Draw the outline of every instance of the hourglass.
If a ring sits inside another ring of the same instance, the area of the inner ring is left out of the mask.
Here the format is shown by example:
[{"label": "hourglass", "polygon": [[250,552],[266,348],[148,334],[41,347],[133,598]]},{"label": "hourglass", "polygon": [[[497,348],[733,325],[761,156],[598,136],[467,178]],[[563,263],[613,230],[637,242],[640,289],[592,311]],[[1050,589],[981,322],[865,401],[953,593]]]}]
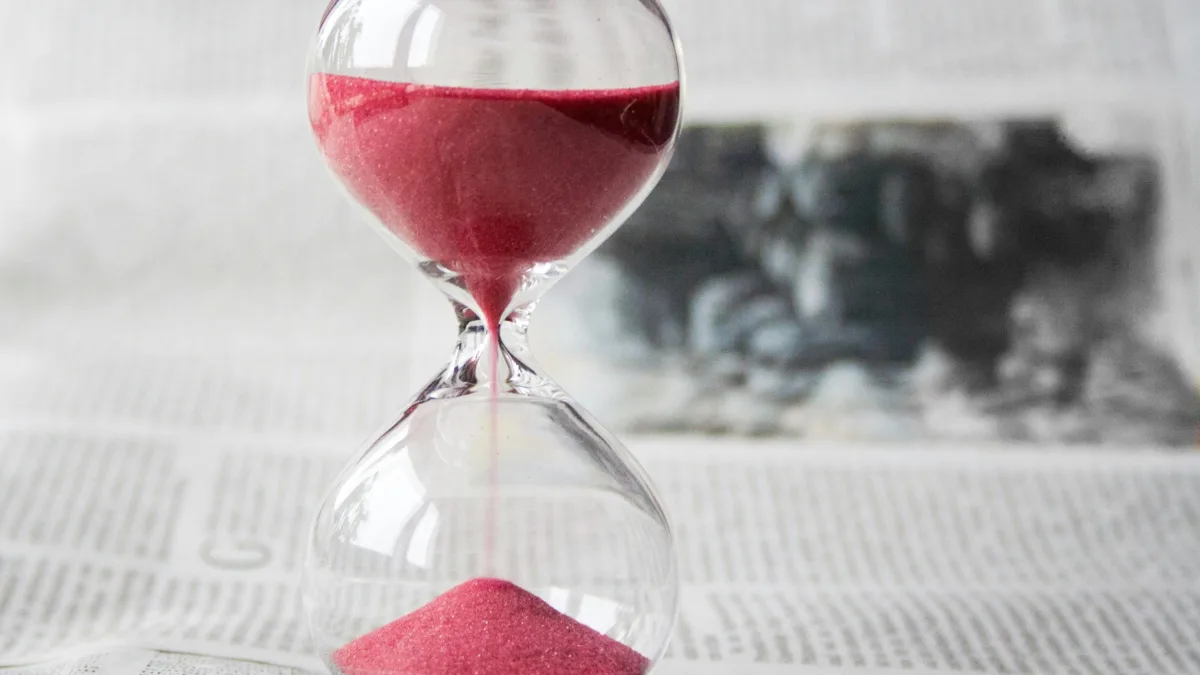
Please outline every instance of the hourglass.
[{"label": "hourglass", "polygon": [[655,184],[669,159],[679,124],[681,91],[678,47],[658,0],[338,0],[326,11],[311,58],[308,105],[312,127],[328,166],[374,225],[452,301],[461,331],[450,361],[391,425],[345,468],[319,508],[309,546],[302,594],[315,644],[332,671],[346,675],[543,674],[633,675],[647,672],[663,654],[677,611],[678,587],[671,529],[645,472],[625,448],[534,365],[525,340],[530,314],[537,299],[626,219]]}]

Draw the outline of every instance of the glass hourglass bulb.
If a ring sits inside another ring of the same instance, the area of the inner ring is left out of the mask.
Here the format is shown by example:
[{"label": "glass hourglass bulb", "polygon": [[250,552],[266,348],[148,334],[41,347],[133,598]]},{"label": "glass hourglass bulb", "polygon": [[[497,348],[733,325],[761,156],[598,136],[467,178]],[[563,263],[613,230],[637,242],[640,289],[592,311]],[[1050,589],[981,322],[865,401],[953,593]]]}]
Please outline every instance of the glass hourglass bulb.
[{"label": "glass hourglass bulb", "polygon": [[535,367],[525,339],[535,300],[625,220],[655,184],[669,158],[679,125],[681,89],[678,47],[658,0],[338,0],[325,12],[311,56],[308,105],[315,137],[331,171],[384,235],[452,300],[461,332],[450,361],[391,425],[344,469],[318,509],[306,559],[303,597],[315,644],[332,671],[346,675],[545,674],[633,675],[647,672],[663,654],[677,611],[678,590],[672,534],[665,513],[644,471],[622,445]]}]

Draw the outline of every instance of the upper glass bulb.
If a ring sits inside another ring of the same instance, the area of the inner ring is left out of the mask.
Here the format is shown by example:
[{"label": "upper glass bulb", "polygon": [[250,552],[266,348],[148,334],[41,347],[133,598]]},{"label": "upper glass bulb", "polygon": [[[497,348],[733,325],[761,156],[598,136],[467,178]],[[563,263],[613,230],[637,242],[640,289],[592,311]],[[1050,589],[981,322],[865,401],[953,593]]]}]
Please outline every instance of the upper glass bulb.
[{"label": "upper glass bulb", "polygon": [[498,314],[529,301],[622,223],[654,184],[669,158],[680,118],[680,57],[664,13],[654,0],[342,0],[328,9],[312,54],[309,87],[309,116],[326,162],[355,199],[421,263],[426,273],[449,284],[443,289],[459,302],[487,314]]}]

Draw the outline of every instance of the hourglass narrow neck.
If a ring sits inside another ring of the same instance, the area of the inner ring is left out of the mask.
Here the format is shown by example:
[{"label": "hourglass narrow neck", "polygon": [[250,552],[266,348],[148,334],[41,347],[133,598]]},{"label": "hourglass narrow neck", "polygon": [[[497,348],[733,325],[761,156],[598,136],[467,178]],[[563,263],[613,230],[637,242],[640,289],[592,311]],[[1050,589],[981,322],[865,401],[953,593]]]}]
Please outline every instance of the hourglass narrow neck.
[{"label": "hourglass narrow neck", "polygon": [[[454,303],[459,321],[459,336],[449,363],[438,379],[431,383],[425,394],[428,398],[444,398],[497,393],[552,398],[564,398],[563,392],[557,385],[536,371],[528,345],[527,337],[529,314],[527,309],[513,311],[492,330],[476,313],[462,305]],[[497,341],[493,345],[493,333]]]}]

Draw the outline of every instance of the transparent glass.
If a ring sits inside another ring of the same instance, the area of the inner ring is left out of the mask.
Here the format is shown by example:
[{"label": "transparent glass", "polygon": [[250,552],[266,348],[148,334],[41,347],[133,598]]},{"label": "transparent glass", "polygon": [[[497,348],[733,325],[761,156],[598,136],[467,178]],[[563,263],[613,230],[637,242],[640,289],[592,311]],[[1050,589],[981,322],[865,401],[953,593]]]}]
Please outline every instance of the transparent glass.
[{"label": "transparent glass", "polygon": [[[650,671],[665,649],[677,612],[678,586],[672,530],[651,482],[635,458],[534,364],[525,338],[535,300],[624,221],[656,183],[670,157],[678,130],[682,92],[679,48],[657,0],[343,0],[332,4],[323,18],[310,58],[309,113],[320,148],[333,174],[380,232],[451,300],[461,332],[449,362],[383,433],[347,464],[319,508],[310,539],[302,594],[315,645],[333,672],[349,675],[435,675],[443,672],[558,673],[600,668],[587,655],[589,649],[638,657],[604,670],[613,674]],[[431,607],[479,579],[500,580],[553,610],[538,619],[586,626],[582,646],[555,644],[537,635],[503,634],[505,620],[484,620],[468,607],[430,617]],[[370,649],[388,649],[421,631],[434,631],[438,639],[360,658],[366,640],[395,629]],[[497,664],[496,648],[512,653],[519,642],[521,663]]]}]

